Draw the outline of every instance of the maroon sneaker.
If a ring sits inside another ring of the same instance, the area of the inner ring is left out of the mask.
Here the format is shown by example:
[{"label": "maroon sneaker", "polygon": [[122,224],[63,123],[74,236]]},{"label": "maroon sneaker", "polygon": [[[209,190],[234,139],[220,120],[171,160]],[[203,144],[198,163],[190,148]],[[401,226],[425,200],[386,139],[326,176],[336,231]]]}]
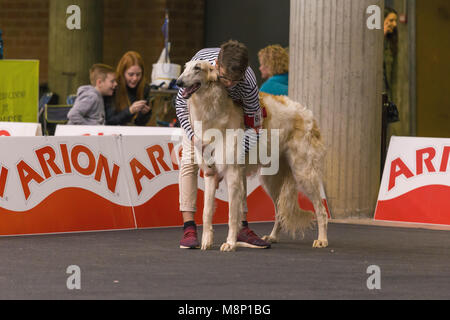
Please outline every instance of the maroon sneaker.
[{"label": "maroon sneaker", "polygon": [[183,237],[180,242],[180,248],[187,249],[195,249],[200,247],[197,237],[197,231],[195,226],[189,226],[184,229],[184,233]]},{"label": "maroon sneaker", "polygon": [[258,237],[252,230],[247,227],[243,227],[239,233],[237,239],[237,241],[236,245],[241,247],[256,248],[263,248],[261,249],[269,248],[271,247],[270,243],[267,242]]}]

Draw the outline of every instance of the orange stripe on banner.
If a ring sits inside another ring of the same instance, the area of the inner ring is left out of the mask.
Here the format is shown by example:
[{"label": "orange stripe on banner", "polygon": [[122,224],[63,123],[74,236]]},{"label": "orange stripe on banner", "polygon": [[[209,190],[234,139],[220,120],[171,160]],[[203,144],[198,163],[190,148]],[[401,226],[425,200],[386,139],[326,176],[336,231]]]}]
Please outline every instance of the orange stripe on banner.
[{"label": "orange stripe on banner", "polygon": [[102,230],[124,229],[135,228],[132,208],[115,204],[90,191],[78,188],[65,188],[54,192],[32,209],[22,212],[17,212],[0,208],[0,235],[29,234],[67,232],[72,232]]},{"label": "orange stripe on banner", "polygon": [[[0,208],[0,235],[11,235],[87,231],[178,226],[182,225],[182,218],[180,213],[178,200],[179,196],[178,184],[165,187],[143,205],[133,207],[136,220],[135,225],[132,207],[118,205],[90,191],[79,188],[68,188],[57,190],[32,209],[22,212],[17,212]],[[247,199],[249,211],[247,218],[249,222],[273,221],[275,216],[274,206],[270,198],[260,185]],[[228,202],[216,199],[216,209],[213,220],[214,224],[228,224]],[[204,194],[203,190],[198,190],[197,201],[197,213],[195,217],[197,224],[202,224],[202,217]],[[308,210],[307,206],[302,198],[301,208]]]},{"label": "orange stripe on banner", "polygon": [[8,172],[8,169],[4,167],[2,167],[0,173],[0,197],[3,198],[6,184]]},{"label": "orange stripe on banner", "polygon": [[375,216],[375,220],[397,221],[419,223],[433,224],[450,225],[450,187],[442,185],[429,185],[411,191],[396,198],[388,200],[378,201]]},{"label": "orange stripe on banner", "polygon": [[[179,194],[178,185],[170,185],[161,190],[152,198],[145,203],[134,208],[138,228],[164,227],[173,226],[179,226],[183,223],[179,207]],[[247,218],[249,222],[259,222],[274,221],[275,215],[275,209],[272,201],[261,186],[260,186],[247,197],[248,214]],[[216,209],[213,219],[213,224],[224,224],[228,223],[228,202],[216,198]],[[202,220],[204,196],[204,192],[199,189],[197,193],[197,212],[195,216],[195,220],[197,224],[202,224]],[[300,207],[305,210],[314,211],[312,203],[303,195],[299,194]],[[325,206],[328,213],[328,208],[324,199]]]},{"label": "orange stripe on banner", "polygon": [[[144,204],[135,207],[135,214],[138,228],[162,227],[173,226],[179,226],[183,224],[181,214],[179,210],[179,194],[178,185],[170,185],[161,190],[152,198]],[[249,210],[248,221],[252,222],[261,221],[274,221],[274,208],[272,202],[262,188],[263,187],[259,187],[248,197],[247,201]],[[216,198],[216,209],[213,220],[213,224],[223,224],[228,223],[228,202]],[[202,220],[204,196],[204,192],[199,189],[197,193],[197,212],[195,216],[195,220],[197,224],[202,224]]]}]

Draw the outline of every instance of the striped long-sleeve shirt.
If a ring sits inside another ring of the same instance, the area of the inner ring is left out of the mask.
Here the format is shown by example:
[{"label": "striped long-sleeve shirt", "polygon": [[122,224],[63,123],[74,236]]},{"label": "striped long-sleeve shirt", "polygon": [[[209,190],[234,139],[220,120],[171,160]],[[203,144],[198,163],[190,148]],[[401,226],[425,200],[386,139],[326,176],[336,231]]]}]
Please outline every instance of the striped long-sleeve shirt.
[{"label": "striped long-sleeve shirt", "polygon": [[[256,81],[255,75],[252,69],[248,67],[242,80],[235,85],[227,89],[229,95],[234,101],[243,106],[244,114],[248,116],[255,116],[261,118],[261,111],[259,101],[259,90]],[[192,139],[194,133],[189,120],[189,112],[187,104],[187,100],[183,98],[181,94],[182,90],[179,90],[176,100],[176,113],[181,125],[189,139]],[[205,60],[215,66],[215,61],[218,57],[221,48],[207,48],[199,51],[190,61]],[[246,153],[257,143],[257,135],[255,130],[251,128],[246,128],[244,136],[244,146]]]}]

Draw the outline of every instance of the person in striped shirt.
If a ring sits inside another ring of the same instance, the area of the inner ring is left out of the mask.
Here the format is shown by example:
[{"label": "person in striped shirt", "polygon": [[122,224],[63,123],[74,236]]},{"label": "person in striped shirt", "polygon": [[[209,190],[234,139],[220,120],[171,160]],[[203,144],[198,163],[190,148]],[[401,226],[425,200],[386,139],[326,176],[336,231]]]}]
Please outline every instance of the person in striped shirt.
[{"label": "person in striped shirt", "polygon": [[[200,50],[191,60],[206,60],[216,67],[219,73],[219,79],[225,87],[230,97],[237,103],[243,107],[244,113],[244,121],[246,126],[242,148],[247,152],[256,145],[258,137],[257,133],[262,124],[262,115],[259,100],[259,91],[254,72],[248,65],[248,50],[246,46],[238,41],[231,40],[222,44],[220,48],[208,48]],[[180,248],[198,248],[199,245],[194,217],[196,210],[198,165],[194,160],[194,150],[193,145],[198,142],[190,122],[187,101],[183,96],[183,88],[178,93],[175,103],[177,116],[185,134],[183,138],[183,149],[179,179],[180,201],[180,208],[183,218],[183,237],[180,242]],[[237,241],[241,245],[253,248],[269,248],[270,244],[262,240],[248,227],[247,216],[248,208],[244,202],[244,219]]]}]

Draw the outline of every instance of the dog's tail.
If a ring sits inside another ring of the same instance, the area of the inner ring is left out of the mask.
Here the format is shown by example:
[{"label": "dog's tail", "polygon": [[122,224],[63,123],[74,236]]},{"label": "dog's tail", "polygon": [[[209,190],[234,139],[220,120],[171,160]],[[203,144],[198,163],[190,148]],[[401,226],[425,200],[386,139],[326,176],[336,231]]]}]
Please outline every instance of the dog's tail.
[{"label": "dog's tail", "polygon": [[288,172],[284,178],[283,181],[277,203],[277,218],[283,230],[284,231],[294,238],[300,234],[304,237],[304,232],[308,229],[312,228],[314,223],[314,212],[302,210],[299,206],[298,199],[298,187],[289,169]]}]

